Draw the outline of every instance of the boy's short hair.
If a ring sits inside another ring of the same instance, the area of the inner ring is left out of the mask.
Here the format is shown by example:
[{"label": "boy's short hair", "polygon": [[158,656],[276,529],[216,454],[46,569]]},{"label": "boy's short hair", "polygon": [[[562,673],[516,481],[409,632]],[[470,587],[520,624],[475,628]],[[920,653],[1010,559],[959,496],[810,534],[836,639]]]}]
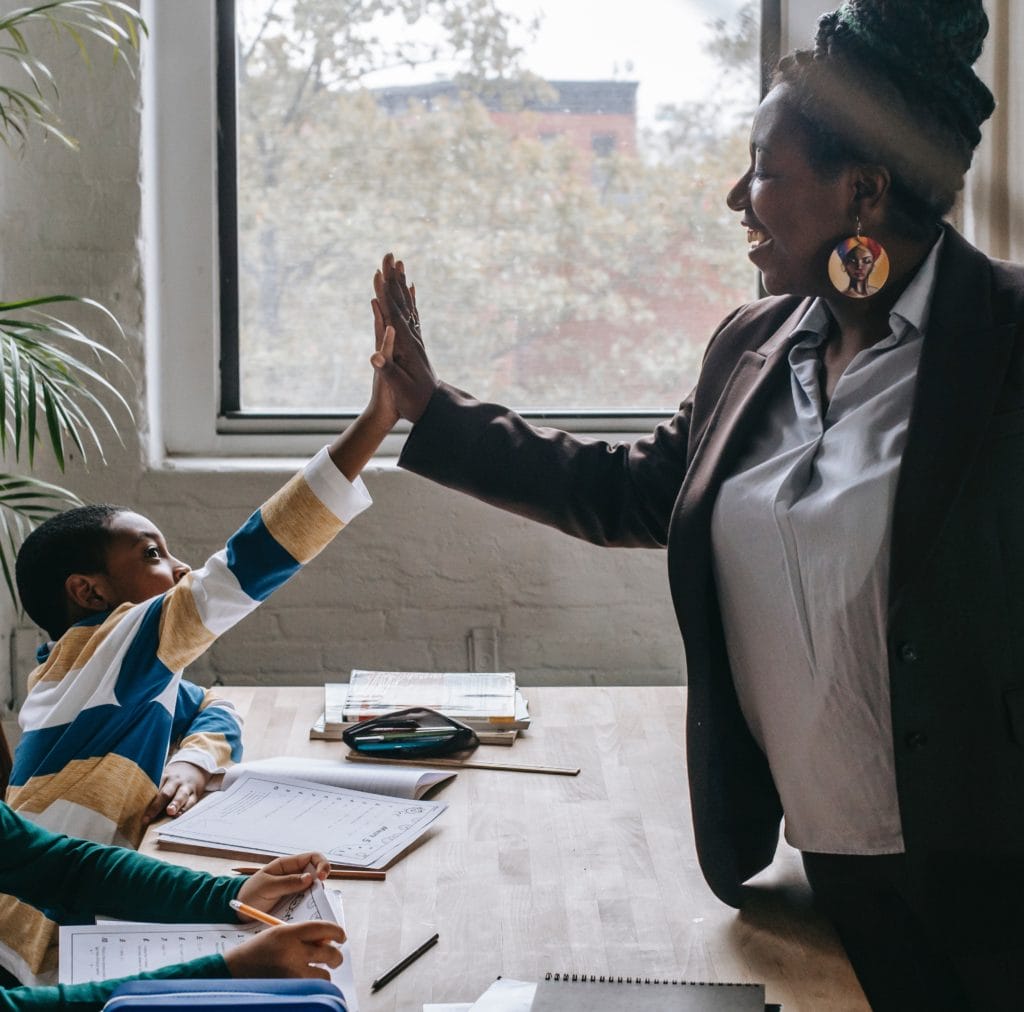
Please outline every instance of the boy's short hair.
[{"label": "boy's short hair", "polygon": [[111,541],[110,520],[119,513],[128,511],[126,507],[112,504],[95,504],[72,508],[49,518],[28,535],[18,552],[15,568],[16,585],[23,609],[55,641],[69,628],[69,612],[65,584],[68,577],[76,572],[86,574],[106,571],[106,551]]}]

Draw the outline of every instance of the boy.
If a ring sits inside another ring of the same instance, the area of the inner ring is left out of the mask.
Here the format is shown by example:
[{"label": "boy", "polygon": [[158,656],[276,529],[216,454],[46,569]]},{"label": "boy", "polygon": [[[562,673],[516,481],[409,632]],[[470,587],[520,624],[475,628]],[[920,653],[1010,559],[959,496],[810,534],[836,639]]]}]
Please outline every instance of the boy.
[{"label": "boy", "polygon": [[[194,571],[171,555],[161,534],[149,520],[119,507],[90,507],[48,520],[27,538],[17,559],[16,574],[24,608],[57,642],[42,649],[43,662],[30,676],[28,696],[19,716],[24,732],[17,749],[6,800],[23,816],[48,830],[137,847],[147,822],[164,810],[176,815],[196,802],[210,776],[238,751],[238,727],[232,711],[181,679],[182,669],[318,553],[370,500],[358,475],[392,425],[397,414],[375,382],[369,405],[353,424],[262,506],[200,570]],[[26,983],[47,983],[56,971],[56,923],[10,896],[0,896],[0,964]],[[98,531],[98,547],[91,553],[72,551],[83,523]],[[376,311],[378,348],[394,334],[385,335]],[[180,738],[182,743],[164,772],[170,744]]]},{"label": "boy", "polygon": [[[228,905],[234,898],[267,912],[283,897],[306,890],[315,877],[304,870],[312,863],[322,880],[330,868],[323,854],[307,854],[274,860],[250,878],[214,876],[166,864],[128,851],[55,835],[34,826],[0,803],[0,888],[9,889],[28,902],[47,907],[60,906],[66,917],[90,919],[98,913],[129,919],[184,923],[231,923],[239,918]],[[264,930],[223,956],[213,955],[138,975],[146,978],[327,977],[326,973],[310,963],[338,966],[341,954],[330,942],[344,942],[344,932],[336,925],[319,921]],[[13,987],[7,990],[0,980],[0,1011],[25,1012],[34,1009],[99,1009],[120,980],[56,987]]]}]

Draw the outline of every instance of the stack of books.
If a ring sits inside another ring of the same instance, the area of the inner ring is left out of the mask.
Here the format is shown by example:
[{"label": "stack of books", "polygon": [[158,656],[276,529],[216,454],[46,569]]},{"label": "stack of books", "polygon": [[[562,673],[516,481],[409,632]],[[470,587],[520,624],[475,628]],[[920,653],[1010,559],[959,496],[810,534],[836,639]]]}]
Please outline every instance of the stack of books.
[{"label": "stack of books", "polygon": [[399,672],[356,669],[352,671],[349,683],[326,683],[324,687],[324,712],[310,729],[310,738],[340,739],[345,728],[356,722],[413,706],[429,707],[473,727],[483,744],[513,744],[518,732],[529,727],[530,719],[526,700],[516,685],[514,672]]}]

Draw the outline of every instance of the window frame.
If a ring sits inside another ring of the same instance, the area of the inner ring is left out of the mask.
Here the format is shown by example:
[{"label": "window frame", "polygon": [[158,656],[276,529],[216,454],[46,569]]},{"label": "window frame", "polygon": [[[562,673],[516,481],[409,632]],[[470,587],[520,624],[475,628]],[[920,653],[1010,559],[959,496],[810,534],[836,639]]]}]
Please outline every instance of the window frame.
[{"label": "window frame", "polygon": [[[235,184],[235,130],[234,0],[142,0],[141,8],[152,33],[144,65],[143,170],[146,181],[144,204],[148,385],[150,392],[150,445],[154,456],[304,456],[352,420],[354,413],[249,411],[240,408],[237,258],[237,194]],[[587,435],[617,438],[650,431],[665,415],[646,411],[524,411],[529,420]],[[782,27],[781,0],[761,0],[762,95],[780,50]],[[409,427],[401,422],[380,452],[395,455]]]}]

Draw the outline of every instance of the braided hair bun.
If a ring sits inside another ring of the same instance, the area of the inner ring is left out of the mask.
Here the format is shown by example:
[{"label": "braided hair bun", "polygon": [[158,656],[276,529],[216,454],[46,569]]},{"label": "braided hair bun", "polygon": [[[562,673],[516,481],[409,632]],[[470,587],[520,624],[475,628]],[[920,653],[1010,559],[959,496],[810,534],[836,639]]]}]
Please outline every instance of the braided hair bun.
[{"label": "braided hair bun", "polygon": [[848,56],[890,77],[908,97],[959,133],[972,150],[980,140],[980,125],[994,112],[993,95],[972,69],[981,52],[989,22],[980,2],[950,2],[946,0],[848,0],[837,10],[820,18],[815,43],[815,57]]},{"label": "braided hair bun", "polygon": [[811,128],[813,157],[822,166],[863,159],[887,164],[894,177],[894,190],[907,217],[922,225],[930,225],[950,210],[981,137],[980,126],[995,109],[992,94],[973,69],[990,25],[980,0],[845,0],[837,10],[820,17],[813,49],[794,52],[780,61],[775,82],[789,84],[799,109]]}]

